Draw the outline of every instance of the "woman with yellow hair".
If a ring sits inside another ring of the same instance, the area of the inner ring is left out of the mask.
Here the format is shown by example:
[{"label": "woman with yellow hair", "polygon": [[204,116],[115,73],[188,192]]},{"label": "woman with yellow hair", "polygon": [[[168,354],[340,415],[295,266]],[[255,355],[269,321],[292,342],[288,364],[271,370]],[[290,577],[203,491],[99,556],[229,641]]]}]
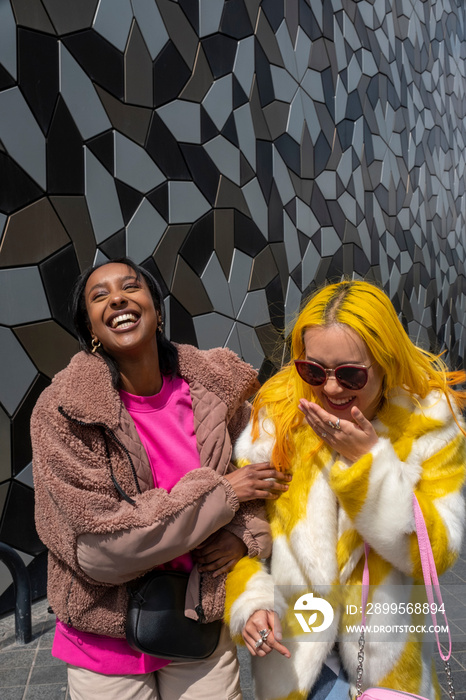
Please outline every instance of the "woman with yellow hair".
[{"label": "woman with yellow hair", "polygon": [[267,506],[273,537],[273,549],[269,562],[243,558],[228,576],[226,613],[233,637],[242,637],[252,656],[257,700],[341,699],[355,696],[359,632],[350,629],[361,624],[361,587],[365,542],[370,546],[369,563],[371,591],[364,668],[364,687],[383,686],[438,699],[439,687],[432,660],[432,639],[417,633],[430,623],[430,617],[406,617],[405,610],[423,611],[414,605],[423,580],[415,530],[412,497],[414,492],[424,514],[439,574],[452,565],[460,551],[465,507],[461,493],[465,472],[466,438],[460,411],[466,400],[466,394],[453,388],[466,378],[465,372],[450,372],[440,358],[414,346],[404,330],[387,295],[373,284],[358,280],[329,285],[314,294],[301,312],[291,334],[291,361],[263,385],[255,399],[252,421],[234,446],[237,466],[269,460],[276,468],[294,475],[289,490]]}]

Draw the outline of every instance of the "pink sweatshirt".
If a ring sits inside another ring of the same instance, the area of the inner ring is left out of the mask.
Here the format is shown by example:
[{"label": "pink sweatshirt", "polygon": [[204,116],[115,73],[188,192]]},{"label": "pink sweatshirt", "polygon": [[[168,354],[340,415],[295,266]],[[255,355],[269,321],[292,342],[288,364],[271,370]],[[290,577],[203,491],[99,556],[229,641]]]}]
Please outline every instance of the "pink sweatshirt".
[{"label": "pink sweatshirt", "polygon": [[[172,378],[164,377],[161,391],[156,395],[147,397],[137,396],[121,391],[119,395],[132,418],[148,456],[153,475],[155,487],[164,489],[169,492],[178,481],[191,470],[201,467],[194,428],[191,398],[187,382],[179,377]],[[137,652],[128,645],[125,639],[109,637],[78,631],[58,620],[51,655],[73,665],[107,675],[139,674],[155,671],[170,662]],[[193,564],[188,552],[161,567],[191,571]]]}]

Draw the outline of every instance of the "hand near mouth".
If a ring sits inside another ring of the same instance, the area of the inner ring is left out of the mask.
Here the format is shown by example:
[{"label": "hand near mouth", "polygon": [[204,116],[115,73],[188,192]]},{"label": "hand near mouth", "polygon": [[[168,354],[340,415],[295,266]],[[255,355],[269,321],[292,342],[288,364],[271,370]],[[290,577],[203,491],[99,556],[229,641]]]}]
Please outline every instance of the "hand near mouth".
[{"label": "hand near mouth", "polygon": [[307,422],[317,435],[344,457],[353,463],[369,452],[377,442],[378,437],[370,421],[366,419],[361,411],[355,405],[351,409],[351,415],[354,422],[333,416],[317,404],[302,398],[299,403],[299,408],[304,415]]}]

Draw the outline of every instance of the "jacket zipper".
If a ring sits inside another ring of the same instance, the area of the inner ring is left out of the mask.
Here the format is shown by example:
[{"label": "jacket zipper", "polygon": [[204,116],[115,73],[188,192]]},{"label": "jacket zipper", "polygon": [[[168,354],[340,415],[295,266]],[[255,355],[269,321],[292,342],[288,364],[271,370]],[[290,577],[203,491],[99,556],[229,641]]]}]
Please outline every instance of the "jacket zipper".
[{"label": "jacket zipper", "polygon": [[124,453],[128,460],[138,494],[142,493],[139,485],[135,468],[130,454],[125,446],[116,435],[113,430],[109,428],[106,424],[98,422],[86,422],[75,418],[66,413],[62,406],[58,406],[58,412],[71,422],[81,426],[99,428],[102,432],[105,444],[107,459],[109,465],[111,478],[116,490],[123,499],[135,507],[136,503],[122,488],[115,477],[113,471],[107,439],[107,434],[112,438]]},{"label": "jacket zipper", "polygon": [[205,619],[205,614],[202,605],[202,583],[203,577],[202,573],[200,573],[199,578],[199,602],[195,607],[195,611],[198,615],[199,621],[200,623],[204,623],[206,618]]}]

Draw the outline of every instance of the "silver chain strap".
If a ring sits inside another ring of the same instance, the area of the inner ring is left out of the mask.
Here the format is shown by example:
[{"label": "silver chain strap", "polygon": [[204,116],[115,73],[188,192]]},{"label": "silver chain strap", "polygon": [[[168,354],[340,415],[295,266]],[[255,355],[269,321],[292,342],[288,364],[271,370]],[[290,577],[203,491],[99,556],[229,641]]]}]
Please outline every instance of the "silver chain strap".
[{"label": "silver chain strap", "polygon": [[362,683],[363,671],[364,651],[365,643],[364,630],[362,630],[359,640],[358,662],[357,671],[356,687],[357,693],[356,697],[359,698],[362,694]]},{"label": "silver chain strap", "polygon": [[453,685],[450,662],[446,661],[444,662],[445,666],[445,672],[447,676],[448,689],[448,693],[451,700],[455,700],[456,697],[455,692]]},{"label": "silver chain strap", "polygon": [[[363,692],[362,685],[365,642],[364,630],[362,630],[359,640],[358,662],[356,678],[356,692],[357,690],[356,698],[360,698]],[[447,677],[448,693],[450,700],[455,700],[456,696],[453,684],[450,662],[446,661],[444,663],[445,672]]]}]

